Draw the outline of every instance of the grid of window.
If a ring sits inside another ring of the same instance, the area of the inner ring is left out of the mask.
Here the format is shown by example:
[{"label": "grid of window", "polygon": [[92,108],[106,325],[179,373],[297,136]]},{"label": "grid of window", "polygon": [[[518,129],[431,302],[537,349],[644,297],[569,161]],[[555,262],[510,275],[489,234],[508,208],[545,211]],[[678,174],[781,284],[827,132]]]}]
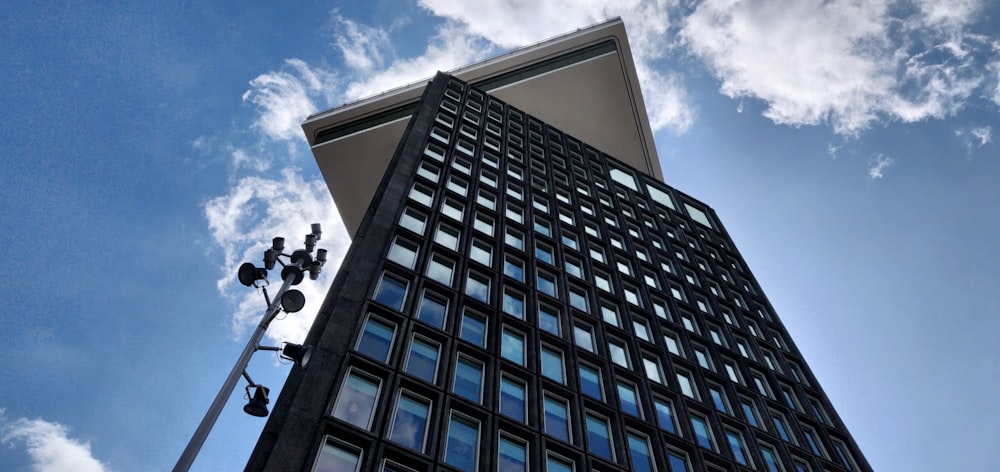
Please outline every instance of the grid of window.
[{"label": "grid of window", "polygon": [[[549,470],[574,470],[585,453],[638,470],[698,471],[687,454],[663,445],[662,434],[727,455],[735,462],[751,468],[754,456],[769,470],[792,470],[773,446],[759,445],[725,424],[740,423],[763,430],[768,419],[756,410],[758,395],[785,403],[767,403],[778,438],[793,443],[787,419],[806,412],[824,427],[801,429],[807,449],[850,470],[859,469],[847,446],[826,437],[830,422],[820,391],[805,382],[797,352],[786,343],[784,331],[710,209],[502,103],[454,81],[448,85],[422,154],[417,158],[383,256],[386,260],[368,298],[375,304],[354,339],[354,354],[381,364],[400,362],[409,382],[431,390],[420,394],[404,389],[394,399],[378,400],[383,385],[394,384],[393,371],[369,373],[352,356],[331,416],[359,428],[383,432],[386,440],[428,454],[460,470],[476,470],[487,450],[507,470],[525,470],[530,463],[544,463]],[[524,434],[545,434],[566,448],[556,453],[520,442]],[[391,418],[379,420],[376,402],[392,408]],[[405,440],[396,431],[416,427],[419,434]],[[499,425],[484,420],[493,410],[504,417]],[[603,406],[599,413],[586,405],[594,400]],[[505,424],[529,429],[503,432]],[[651,429],[639,433],[633,428],[646,423]],[[821,448],[824,441],[832,444],[829,455]],[[431,447],[430,436],[443,438]],[[340,406],[347,397],[355,406]],[[446,431],[427,431],[436,424]]]}]

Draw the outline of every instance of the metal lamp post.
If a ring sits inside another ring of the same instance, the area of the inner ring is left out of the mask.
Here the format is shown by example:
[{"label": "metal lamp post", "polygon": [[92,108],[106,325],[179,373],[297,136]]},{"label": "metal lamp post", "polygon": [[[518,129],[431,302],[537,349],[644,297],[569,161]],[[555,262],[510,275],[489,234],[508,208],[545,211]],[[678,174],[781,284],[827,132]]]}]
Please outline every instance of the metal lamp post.
[{"label": "metal lamp post", "polygon": [[[266,250],[264,256],[264,268],[259,268],[249,262],[241,265],[238,272],[239,281],[245,285],[261,288],[267,305],[264,315],[200,424],[174,467],[173,472],[184,472],[188,471],[241,376],[248,381],[247,392],[249,397],[251,388],[256,389],[249,404],[243,409],[249,414],[256,416],[267,416],[267,387],[254,383],[245,370],[249,361],[256,350],[281,351],[283,357],[294,359],[302,368],[306,366],[312,351],[312,347],[286,344],[284,348],[260,346],[260,342],[269,325],[282,310],[289,313],[300,311],[305,301],[301,291],[289,290],[290,286],[299,284],[304,279],[304,273],[308,272],[311,280],[316,280],[326,260],[327,253],[326,249],[318,249],[314,258],[312,253],[322,233],[320,224],[311,224],[311,232],[305,236],[305,248],[284,255],[284,238],[279,237],[273,238],[272,247]],[[267,270],[273,269],[276,262],[282,266],[281,277],[283,282],[272,301],[267,292]],[[288,257],[288,263],[282,262],[281,257]]]}]

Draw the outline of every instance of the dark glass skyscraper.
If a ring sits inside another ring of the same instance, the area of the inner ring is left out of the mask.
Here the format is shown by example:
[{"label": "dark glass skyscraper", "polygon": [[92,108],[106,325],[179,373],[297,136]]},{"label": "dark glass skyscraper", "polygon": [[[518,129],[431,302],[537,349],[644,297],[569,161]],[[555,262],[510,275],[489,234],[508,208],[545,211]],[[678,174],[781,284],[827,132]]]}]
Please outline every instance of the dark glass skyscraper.
[{"label": "dark glass skyscraper", "polygon": [[866,471],[871,469],[809,370],[715,213],[708,206],[506,102],[449,75],[439,74],[425,89],[354,236],[354,240],[306,342],[318,348],[308,370],[293,369],[247,467],[254,470],[517,471]]}]

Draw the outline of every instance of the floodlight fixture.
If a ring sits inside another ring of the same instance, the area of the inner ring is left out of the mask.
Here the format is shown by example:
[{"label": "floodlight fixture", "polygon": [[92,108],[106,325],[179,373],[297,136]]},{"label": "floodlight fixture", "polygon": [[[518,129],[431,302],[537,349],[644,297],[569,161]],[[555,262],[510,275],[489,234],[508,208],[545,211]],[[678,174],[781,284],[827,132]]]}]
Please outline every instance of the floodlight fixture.
[{"label": "floodlight fixture", "polygon": [[267,271],[266,269],[258,268],[252,263],[247,262],[241,265],[238,270],[238,279],[240,283],[248,287],[254,285],[257,281],[262,280],[266,281]]},{"label": "floodlight fixture", "polygon": [[[267,309],[243,351],[181,455],[174,469],[175,472],[184,472],[188,471],[242,375],[247,380],[246,394],[249,401],[243,410],[253,416],[264,417],[268,415],[269,389],[252,381],[246,371],[250,359],[257,350],[280,351],[282,357],[293,361],[302,368],[308,364],[313,352],[313,347],[287,343],[283,348],[260,346],[260,342],[269,326],[281,312],[292,313],[299,311],[304,307],[305,298],[301,291],[289,289],[303,280],[305,271],[309,272],[311,279],[316,279],[327,259],[327,250],[314,247],[321,236],[321,226],[314,223],[311,227],[312,233],[305,237],[305,249],[299,249],[285,255],[285,240],[282,236],[273,238],[271,247],[264,251],[264,268],[260,268],[249,262],[242,264],[238,270],[238,280],[245,286],[259,288],[266,302]],[[273,300],[269,297],[267,273],[280,263],[282,284],[277,291]],[[283,261],[281,257],[288,257],[288,262]],[[316,249],[316,257],[311,256]]]},{"label": "floodlight fixture", "polygon": [[285,238],[281,237],[275,237],[272,241],[272,249],[279,254],[281,254],[284,248]]},{"label": "floodlight fixture", "polygon": [[274,268],[277,259],[277,255],[280,254],[272,248],[268,248],[270,249],[265,250],[263,260],[265,269],[270,270]]},{"label": "floodlight fixture", "polygon": [[294,361],[300,368],[306,368],[313,354],[314,350],[313,346],[309,345],[303,345],[292,343],[285,343],[281,350],[281,356],[282,358]]},{"label": "floodlight fixture", "polygon": [[[246,386],[247,397],[250,398],[249,402],[244,407],[244,411],[251,416],[260,417],[264,417],[268,416],[268,406],[269,401],[268,397],[269,389],[262,385],[255,385],[251,384]],[[251,388],[255,389],[253,394],[250,393]]]},{"label": "floodlight fixture", "polygon": [[281,302],[282,310],[288,313],[294,313],[300,311],[303,307],[305,303],[305,298],[303,292],[296,290],[288,290],[281,296]]},{"label": "floodlight fixture", "polygon": [[310,253],[314,250],[318,237],[314,234],[307,234],[305,237],[305,250]]}]

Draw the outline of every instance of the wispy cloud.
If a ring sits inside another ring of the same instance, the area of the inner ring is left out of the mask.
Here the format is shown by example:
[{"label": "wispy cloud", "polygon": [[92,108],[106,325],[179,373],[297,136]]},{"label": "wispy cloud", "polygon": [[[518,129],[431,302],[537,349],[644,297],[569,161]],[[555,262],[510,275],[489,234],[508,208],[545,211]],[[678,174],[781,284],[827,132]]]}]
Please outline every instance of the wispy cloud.
[{"label": "wispy cloud", "polygon": [[[275,341],[300,341],[305,335],[348,246],[349,241],[334,204],[324,183],[320,180],[305,181],[298,169],[288,167],[277,176],[249,176],[239,179],[230,189],[228,194],[211,199],[205,205],[205,213],[214,242],[224,253],[223,277],[218,281],[218,289],[238,305],[232,319],[234,331],[239,333],[256,324],[264,310],[263,298],[253,290],[238,284],[234,275],[242,262],[251,261],[259,264],[264,251],[274,236],[286,236],[286,248],[300,249],[311,222],[324,223],[323,237],[318,246],[329,250],[328,263],[319,281],[305,281],[295,288],[306,294],[307,304],[303,311],[275,322],[267,333]],[[278,281],[280,277],[272,276],[271,280]]]},{"label": "wispy cloud", "polygon": [[973,151],[986,145],[992,143],[992,130],[991,126],[982,126],[980,127],[974,127],[967,129],[959,129],[955,130],[955,136],[960,139],[965,147],[967,154],[972,154]]},{"label": "wispy cloud", "polygon": [[86,472],[104,472],[110,470],[108,466],[94,457],[89,443],[70,437],[68,428],[63,425],[39,419],[31,419],[21,418],[8,422],[4,414],[4,410],[0,408],[0,443],[18,447],[24,447],[31,461],[31,470],[38,472],[61,472],[65,471]]},{"label": "wispy cloud", "polygon": [[285,69],[261,74],[250,82],[250,89],[243,94],[243,101],[253,103],[259,111],[259,115],[253,125],[255,129],[274,140],[286,140],[301,138],[300,124],[305,118],[318,109],[312,98],[336,87],[335,75],[329,71],[311,67],[304,61],[297,59],[287,59]]},{"label": "wispy cloud", "polygon": [[883,173],[887,168],[894,164],[894,160],[891,158],[882,154],[876,154],[869,162],[868,175],[871,180],[875,180],[882,179],[884,174]]},{"label": "wispy cloud", "polygon": [[976,18],[981,2],[966,0],[916,2],[916,8],[898,8],[890,1],[767,0],[763,1],[705,0],[684,21],[681,37],[693,53],[704,60],[722,81],[721,91],[728,96],[757,98],[768,104],[763,114],[777,123],[793,125],[831,124],[839,134],[854,135],[882,120],[916,121],[949,116],[961,109],[967,99],[987,82],[981,60],[990,47],[983,37],[965,33],[962,29]]}]

